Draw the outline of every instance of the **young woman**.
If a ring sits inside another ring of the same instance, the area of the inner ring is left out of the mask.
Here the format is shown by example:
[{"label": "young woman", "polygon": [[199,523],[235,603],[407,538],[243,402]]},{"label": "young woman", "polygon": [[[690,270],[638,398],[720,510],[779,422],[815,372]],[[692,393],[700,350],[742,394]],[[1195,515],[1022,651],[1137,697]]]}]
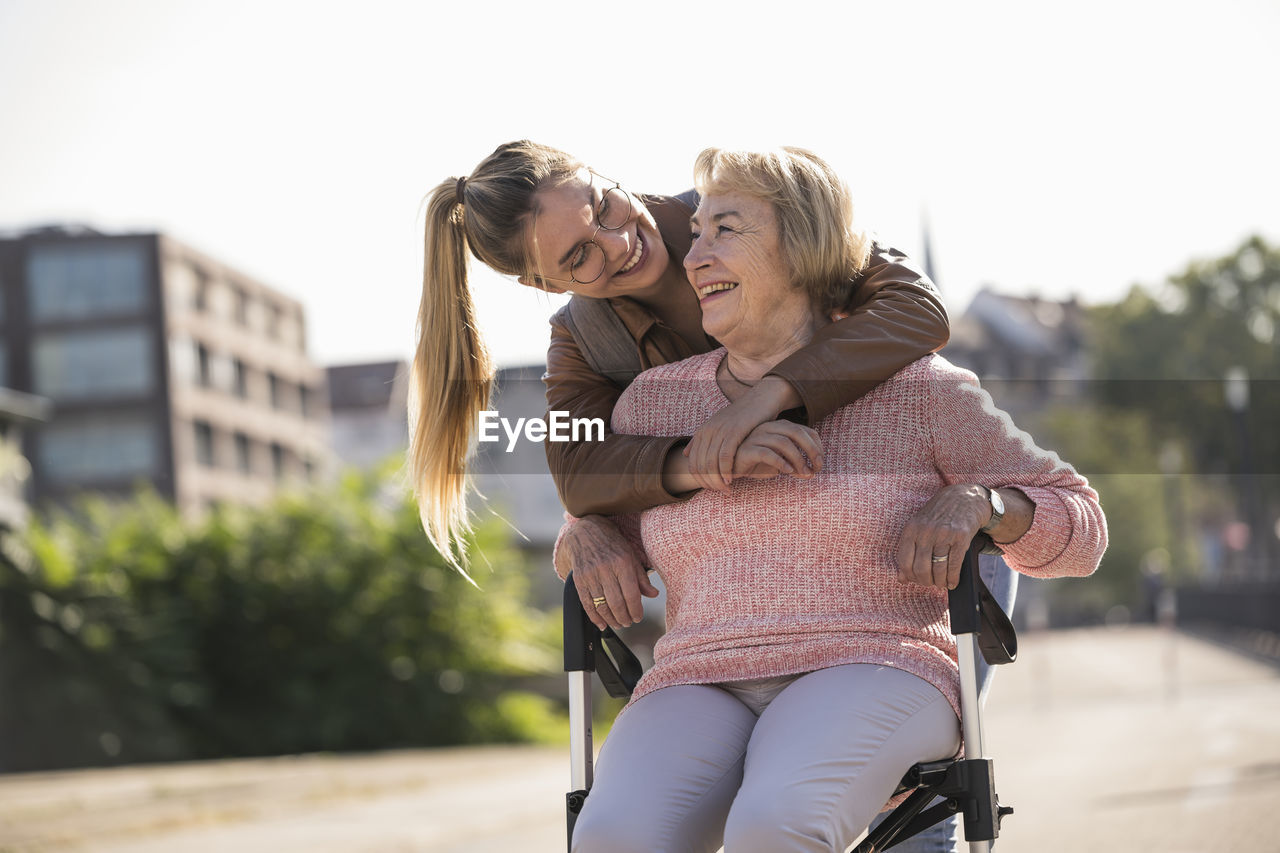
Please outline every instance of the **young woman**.
[{"label": "young woman", "polygon": [[[431,194],[427,212],[423,292],[419,311],[411,401],[411,475],[428,535],[442,554],[456,555],[467,526],[464,465],[477,428],[478,412],[488,404],[493,367],[478,330],[467,278],[467,254],[530,287],[606,301],[617,321],[614,334],[637,353],[638,368],[647,368],[712,350],[716,344],[701,329],[701,311],[681,264],[689,245],[690,199],[640,195],[594,173],[567,153],[524,140],[501,145],[467,177],[444,180]],[[901,254],[873,245],[868,265],[847,288],[849,317],[821,329],[811,342],[774,368],[737,401],[689,437],[606,436],[604,442],[546,443],[549,463],[566,508],[575,515],[629,512],[685,498],[668,487],[676,476],[690,472],[698,486],[725,489],[735,476],[765,476],[787,471],[806,477],[821,466],[820,450],[810,454],[797,429],[786,432],[796,449],[766,467],[763,440],[777,446],[775,438],[749,439],[757,429],[787,413],[792,420],[811,424],[860,396],[910,362],[946,344],[948,319],[933,284]],[[625,384],[596,374],[563,313],[553,320],[546,379],[548,408],[606,421]],[[620,616],[639,606],[640,579],[620,569],[607,608]]]}]

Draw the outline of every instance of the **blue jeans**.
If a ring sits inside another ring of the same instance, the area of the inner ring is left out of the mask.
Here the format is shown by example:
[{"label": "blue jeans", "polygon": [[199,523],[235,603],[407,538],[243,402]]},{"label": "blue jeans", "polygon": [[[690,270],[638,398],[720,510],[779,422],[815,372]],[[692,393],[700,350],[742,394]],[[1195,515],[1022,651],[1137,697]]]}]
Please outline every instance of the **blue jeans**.
[{"label": "blue jeans", "polygon": [[[956,853],[960,848],[960,815],[952,815],[941,822],[893,847],[894,853]],[[1006,613],[1011,616],[1016,596],[1018,575],[1006,566],[1002,557],[983,554],[980,558],[980,575],[995,599]],[[977,664],[977,674],[984,703],[989,692],[993,669],[979,654]],[[888,813],[884,813],[871,823],[871,829],[877,827]]]}]

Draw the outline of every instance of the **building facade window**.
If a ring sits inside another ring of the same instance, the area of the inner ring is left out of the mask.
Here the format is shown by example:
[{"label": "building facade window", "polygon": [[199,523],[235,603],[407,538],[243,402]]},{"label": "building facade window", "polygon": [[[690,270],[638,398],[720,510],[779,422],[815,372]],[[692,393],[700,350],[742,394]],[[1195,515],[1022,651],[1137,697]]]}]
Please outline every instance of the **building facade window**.
[{"label": "building facade window", "polygon": [[211,357],[209,349],[203,344],[197,342],[196,347],[197,375],[196,375],[197,383],[203,387],[211,387],[213,383],[212,380]]},{"label": "building facade window", "polygon": [[267,326],[266,331],[268,336],[275,339],[279,339],[281,334],[281,328],[283,315],[283,311],[278,305],[270,304],[267,308]]},{"label": "building facade window", "polygon": [[202,313],[208,311],[210,303],[211,280],[209,276],[197,266],[193,270],[195,283],[192,301],[192,305],[195,310]]},{"label": "building facade window", "polygon": [[303,318],[300,311],[288,310],[282,310],[278,324],[277,336],[279,340],[290,348],[300,352],[304,350],[303,341]]},{"label": "building facade window", "polygon": [[237,470],[244,474],[248,474],[252,473],[252,444],[248,435],[237,431],[234,436],[234,440],[236,455],[236,462]]},{"label": "building facade window", "polygon": [[206,466],[214,466],[216,463],[214,441],[214,433],[212,425],[205,421],[197,420],[194,423],[195,449],[196,462]]},{"label": "building facade window", "polygon": [[150,477],[155,474],[159,455],[159,437],[153,420],[144,415],[114,415],[109,417],[95,416],[93,420],[53,422],[40,429],[36,460],[41,476],[55,484],[89,484],[100,481]]},{"label": "building facade window", "polygon": [[56,399],[84,399],[128,395],[143,395],[151,393],[156,388],[156,366],[152,351],[152,336],[150,331],[142,326],[99,330],[42,334],[37,337],[32,348],[34,388],[36,393]]},{"label": "building facade window", "polygon": [[238,358],[233,358],[233,392],[238,398],[247,399],[248,395],[248,369],[244,362]]},{"label": "building facade window", "polygon": [[282,480],[286,472],[286,465],[285,450],[283,446],[277,442],[272,442],[270,448],[272,463],[272,469],[273,475],[276,480]]},{"label": "building facade window", "polygon": [[241,326],[248,326],[249,322],[249,307],[250,297],[247,291],[237,287],[234,292],[234,301],[233,314],[235,322]]},{"label": "building facade window", "polygon": [[268,372],[267,376],[268,380],[269,400],[271,407],[277,409],[281,408],[283,404],[282,386],[283,384],[279,377],[273,372]]},{"label": "building facade window", "polygon": [[86,319],[140,313],[149,307],[144,245],[136,243],[115,243],[107,244],[78,243],[65,245],[53,244],[32,246],[27,255],[27,293],[31,319],[37,322]]}]

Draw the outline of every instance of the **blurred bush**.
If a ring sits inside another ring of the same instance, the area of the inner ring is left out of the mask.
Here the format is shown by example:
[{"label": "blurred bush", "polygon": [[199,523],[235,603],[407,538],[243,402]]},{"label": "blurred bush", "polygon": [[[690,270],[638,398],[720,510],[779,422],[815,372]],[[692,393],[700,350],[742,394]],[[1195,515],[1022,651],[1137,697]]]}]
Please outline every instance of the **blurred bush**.
[{"label": "blurred bush", "polygon": [[91,499],[69,512],[38,522],[22,534],[6,533],[0,565],[0,770],[17,771],[103,764],[538,739],[554,736],[563,726],[549,701],[519,688],[558,667],[558,614],[543,614],[525,606],[525,567],[492,526],[477,531],[479,591],[445,563],[425,539],[412,501],[376,477],[352,475],[331,489],[281,498],[266,508],[217,508],[199,523],[184,522],[167,502],[148,494],[126,504]]}]

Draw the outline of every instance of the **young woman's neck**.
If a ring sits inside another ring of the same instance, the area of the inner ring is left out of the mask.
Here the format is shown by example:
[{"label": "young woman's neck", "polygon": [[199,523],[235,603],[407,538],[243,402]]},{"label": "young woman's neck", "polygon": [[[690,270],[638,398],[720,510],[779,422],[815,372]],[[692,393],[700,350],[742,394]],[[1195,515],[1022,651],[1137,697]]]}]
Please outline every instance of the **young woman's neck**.
[{"label": "young woman's neck", "polygon": [[647,291],[631,296],[637,301],[660,317],[674,311],[686,312],[691,308],[700,314],[696,295],[680,262],[673,259],[668,264],[662,276]]},{"label": "young woman's neck", "polygon": [[667,267],[662,277],[646,292],[632,297],[651,311],[663,324],[677,333],[695,353],[710,349],[710,342],[701,325],[701,312],[696,293],[691,286],[681,263],[673,260]]}]

